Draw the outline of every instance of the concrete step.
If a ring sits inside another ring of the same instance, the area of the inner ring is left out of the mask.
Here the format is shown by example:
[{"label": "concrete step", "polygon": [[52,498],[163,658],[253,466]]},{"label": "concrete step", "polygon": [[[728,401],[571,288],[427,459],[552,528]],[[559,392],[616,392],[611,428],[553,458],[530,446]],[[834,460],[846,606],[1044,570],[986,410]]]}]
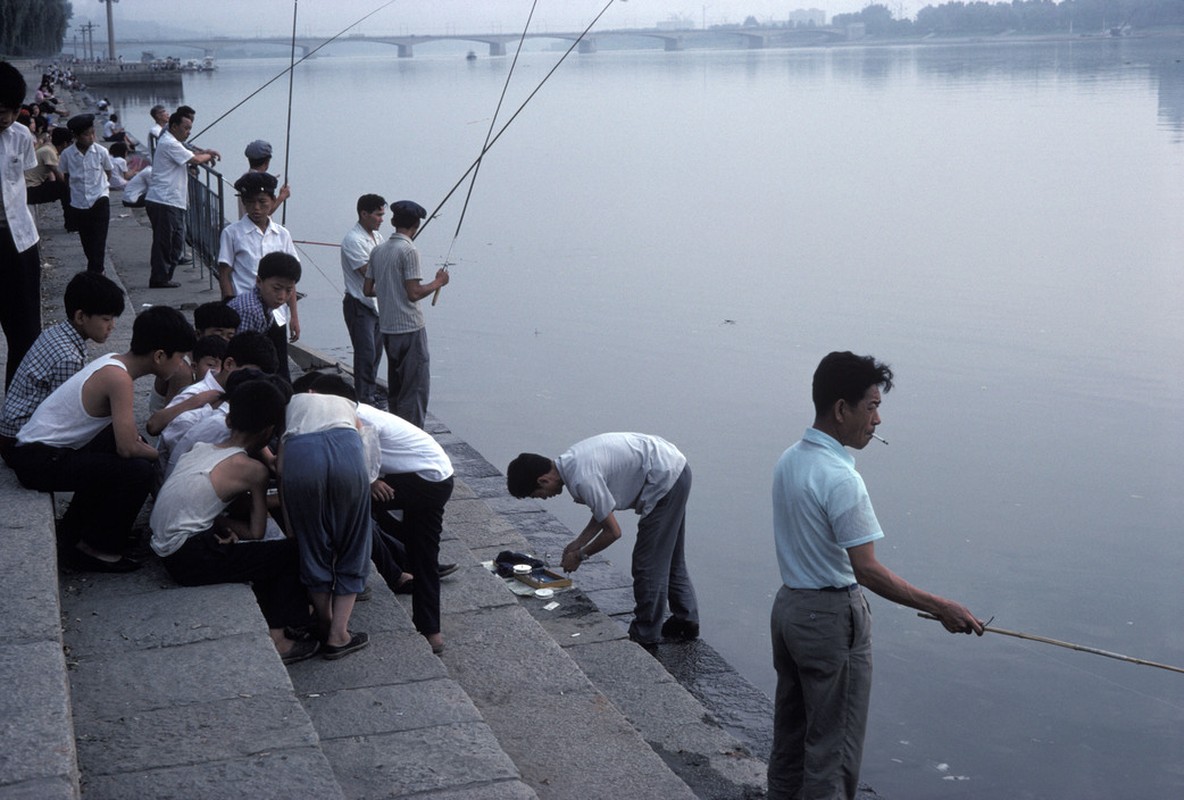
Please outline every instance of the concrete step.
[{"label": "concrete step", "polygon": [[309,719],[274,648],[251,589],[241,584],[188,588],[176,586],[155,558],[143,570],[125,575],[63,574],[61,582],[63,634],[70,671],[71,699],[83,798],[161,797],[194,798],[263,797],[344,797]]}]

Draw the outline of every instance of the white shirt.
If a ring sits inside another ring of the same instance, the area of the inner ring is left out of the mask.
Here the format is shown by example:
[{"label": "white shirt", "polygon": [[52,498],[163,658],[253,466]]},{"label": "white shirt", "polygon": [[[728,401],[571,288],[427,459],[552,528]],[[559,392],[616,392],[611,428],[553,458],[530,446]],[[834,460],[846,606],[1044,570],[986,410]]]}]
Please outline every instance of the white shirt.
[{"label": "white shirt", "polygon": [[179,141],[169,131],[165,131],[158,140],[152,163],[153,170],[146,196],[147,201],[184,209],[188,209],[188,176],[187,165],[193,154]]},{"label": "white shirt", "polygon": [[108,175],[114,168],[112,158],[104,147],[94,142],[84,154],[74,143],[61,152],[59,167],[62,173],[69,177],[70,197],[70,205],[74,208],[84,210],[91,208],[100,198],[109,196],[109,184]]},{"label": "white shirt", "polygon": [[[264,255],[274,252],[286,252],[298,258],[289,230],[270,219],[266,230],[261,230],[249,217],[245,216],[222,230],[217,263],[231,266],[231,280],[237,294],[248,294],[256,287],[258,264]],[[283,304],[272,312],[278,326],[288,324],[290,315],[289,306]]]},{"label": "white shirt", "polygon": [[381,475],[413,473],[429,482],[440,482],[452,476],[454,471],[450,460],[443,449],[432,436],[413,424],[395,415],[378,409],[368,404],[360,403],[355,411],[366,427],[374,429],[379,441]]},{"label": "white shirt", "polygon": [[576,443],[553,461],[573,500],[589,507],[597,522],[603,522],[613,511],[631,508],[643,516],[651,512],[679,478],[686,464],[686,458],[675,446],[660,437],[636,433],[605,433]]},{"label": "white shirt", "polygon": [[129,180],[124,188],[124,194],[123,199],[125,203],[135,203],[145,196],[152,174],[152,168],[149,166],[144,168]]},{"label": "white shirt", "polygon": [[110,184],[110,188],[119,190],[125,188],[129,181],[123,176],[129,168],[126,159],[119,157],[111,157],[113,166],[109,180]]},{"label": "white shirt", "polygon": [[347,233],[341,244],[340,256],[346,294],[365,304],[378,313],[377,299],[365,296],[363,288],[364,278],[358,270],[369,263],[371,251],[385,240],[379,231],[369,232],[359,222]]},{"label": "white shirt", "polygon": [[15,122],[0,134],[0,183],[2,190],[4,217],[18,252],[24,252],[38,243],[39,236],[26,202],[26,187],[24,171],[37,166],[33,136],[26,126]]}]

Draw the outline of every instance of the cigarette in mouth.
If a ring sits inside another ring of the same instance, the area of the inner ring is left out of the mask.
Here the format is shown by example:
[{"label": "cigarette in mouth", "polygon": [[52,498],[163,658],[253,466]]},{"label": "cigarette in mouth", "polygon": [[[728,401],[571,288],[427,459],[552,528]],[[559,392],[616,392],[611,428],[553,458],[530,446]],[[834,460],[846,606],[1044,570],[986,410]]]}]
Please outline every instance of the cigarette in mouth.
[{"label": "cigarette in mouth", "polygon": [[873,433],[870,435],[875,439],[881,442],[886,445],[890,443],[887,440],[877,434]]}]

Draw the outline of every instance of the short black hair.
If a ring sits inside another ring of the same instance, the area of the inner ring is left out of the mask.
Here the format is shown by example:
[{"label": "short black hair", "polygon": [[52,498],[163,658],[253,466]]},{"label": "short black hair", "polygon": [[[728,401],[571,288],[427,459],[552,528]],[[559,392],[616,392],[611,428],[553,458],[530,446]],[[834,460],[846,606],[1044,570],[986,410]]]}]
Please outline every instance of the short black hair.
[{"label": "short black hair", "polygon": [[372,213],[385,206],[387,201],[381,196],[376,194],[363,194],[357,199],[356,209],[358,214],[367,213]]},{"label": "short black hair", "polygon": [[160,104],[155,104],[157,105],[152,106],[149,112],[150,116],[153,117],[160,111],[165,111],[167,110],[165,106]]},{"label": "short black hair", "polygon": [[342,376],[334,373],[325,373],[319,375],[306,390],[324,395],[333,395],[345,398],[356,403],[357,399],[355,387]]},{"label": "short black hair", "polygon": [[126,143],[122,142],[113,142],[108,148],[109,154],[114,157],[126,157],[128,151]]},{"label": "short black hair", "polygon": [[222,301],[212,301],[198,306],[194,311],[194,326],[199,331],[211,328],[232,328],[237,329],[241,323],[241,318],[237,310],[227,305]]},{"label": "short black hair", "polygon": [[277,277],[298,282],[301,277],[301,268],[299,260],[294,256],[286,252],[276,251],[264,255],[258,263],[257,276],[260,281],[273,277]]},{"label": "short black hair", "polygon": [[228,392],[227,400],[229,404],[227,415],[227,424],[232,430],[252,434],[262,432],[269,427],[280,428],[284,423],[287,400],[276,386],[270,381],[254,379],[236,385],[234,389]]},{"label": "short black hair", "polygon": [[553,461],[548,457],[533,453],[522,453],[509,463],[507,470],[507,489],[512,496],[518,498],[526,498],[538,489],[538,479],[550,471],[553,467]]},{"label": "short black hair", "polygon": [[138,315],[134,321],[130,348],[131,354],[139,356],[148,355],[157,350],[161,350],[170,356],[178,352],[188,353],[192,350],[196,341],[195,331],[183,314],[175,308],[163,305],[154,305]]},{"label": "short black hair", "polygon": [[19,70],[7,61],[0,61],[0,105],[14,111],[18,109],[24,101],[27,90],[27,83]]},{"label": "short black hair", "polygon": [[193,117],[192,115],[184,113],[181,108],[169,115],[168,126],[170,128],[178,126],[181,124],[182,120],[188,119],[192,121]]},{"label": "short black hair", "polygon": [[278,358],[275,347],[265,334],[255,331],[243,331],[232,337],[228,343],[226,358],[232,358],[238,366],[254,365],[267,374],[272,374],[278,371]]},{"label": "short black hair", "polygon": [[107,315],[120,316],[125,308],[124,294],[122,289],[113,281],[100,273],[89,271],[81,271],[71,278],[65,290],[64,301],[67,317],[72,320],[77,310],[89,315]]},{"label": "short black hair", "polygon": [[840,398],[851,405],[857,404],[872,386],[880,386],[885,394],[892,389],[894,376],[890,367],[871,356],[859,356],[849,351],[836,351],[830,353],[822,359],[813,376],[812,394],[817,418],[826,416]]},{"label": "short black hair", "polygon": [[66,127],[56,127],[51,130],[50,141],[55,147],[59,146],[64,147],[73,142],[74,138],[74,134]]},{"label": "short black hair", "polygon": [[195,362],[203,358],[210,357],[216,358],[220,360],[225,358],[228,347],[227,341],[220,336],[204,336],[197,340],[192,351],[192,360]]}]

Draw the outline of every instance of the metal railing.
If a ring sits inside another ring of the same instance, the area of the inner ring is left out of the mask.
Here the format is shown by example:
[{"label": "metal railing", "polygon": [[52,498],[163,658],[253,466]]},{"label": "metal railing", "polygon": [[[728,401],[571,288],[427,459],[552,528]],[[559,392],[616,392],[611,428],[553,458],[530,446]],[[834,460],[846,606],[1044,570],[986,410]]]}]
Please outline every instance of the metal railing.
[{"label": "metal railing", "polygon": [[192,250],[195,264],[200,264],[203,270],[209,270],[211,289],[216,275],[215,266],[218,254],[221,231],[225,225],[225,182],[221,173],[202,164],[190,170],[188,183],[189,199],[186,232],[186,240]]}]

